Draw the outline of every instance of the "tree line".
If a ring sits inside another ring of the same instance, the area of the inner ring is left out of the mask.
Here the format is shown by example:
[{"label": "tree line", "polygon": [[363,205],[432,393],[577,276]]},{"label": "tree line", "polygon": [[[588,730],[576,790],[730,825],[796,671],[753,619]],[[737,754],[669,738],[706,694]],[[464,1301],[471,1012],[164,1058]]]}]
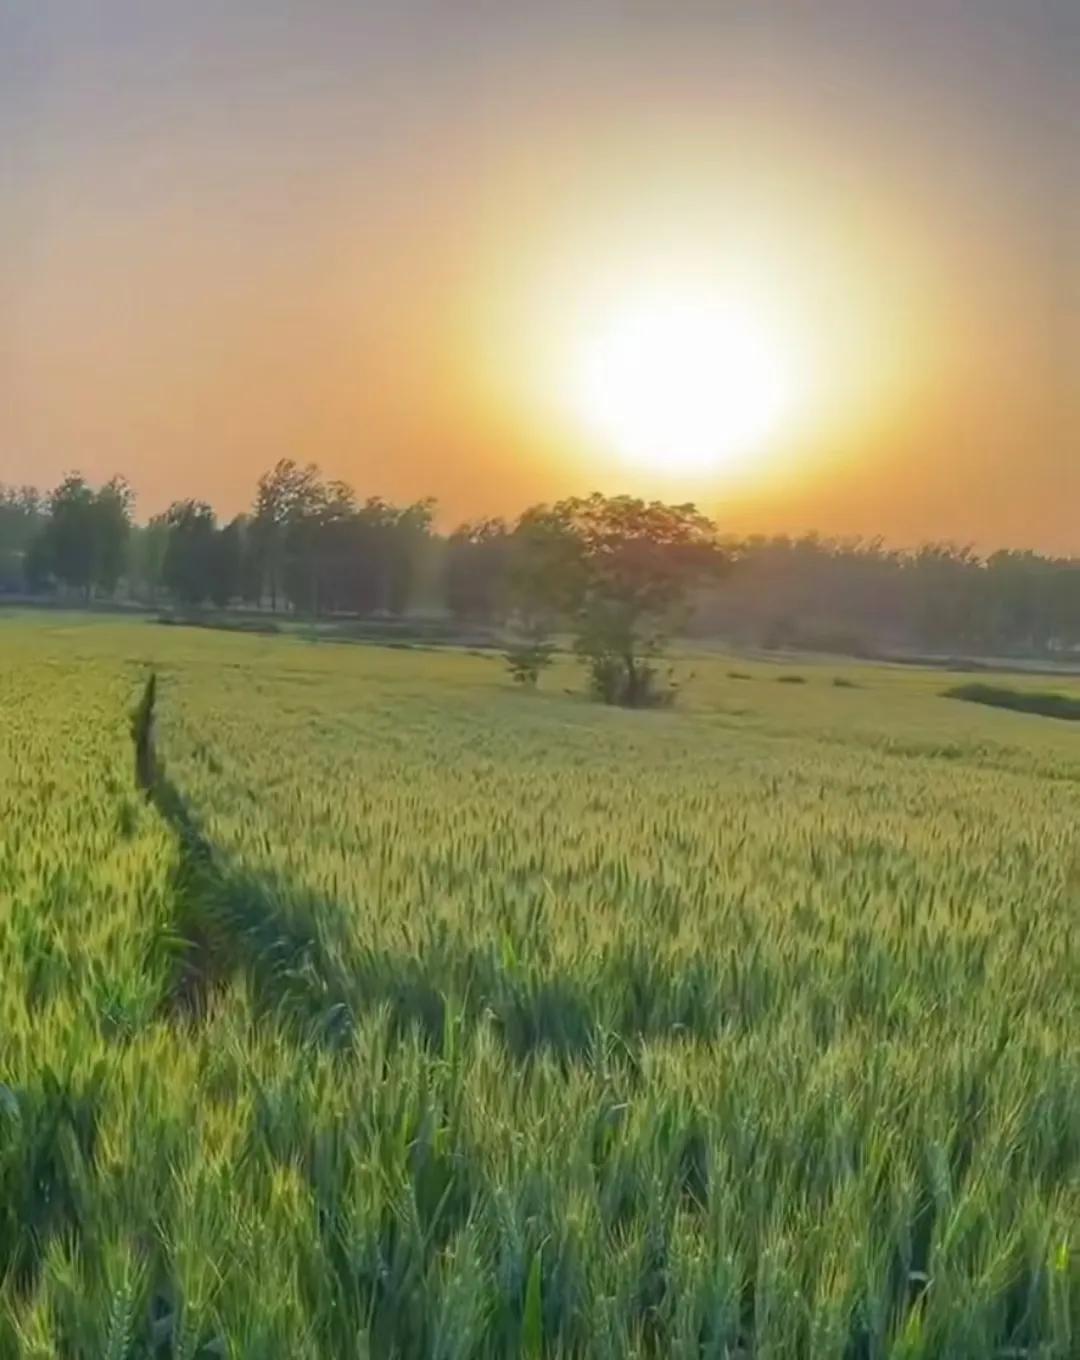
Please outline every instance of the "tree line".
[{"label": "tree line", "polygon": [[[249,510],[223,522],[204,500],[183,500],[139,526],[129,485],[117,476],[96,487],[73,473],[51,491],[0,486],[0,592],[61,595],[86,600],[118,597],[187,609],[240,607],[312,617],[402,615],[420,609],[445,611],[465,627],[509,630],[529,680],[531,659],[542,661],[552,630],[574,624],[579,648],[617,656],[629,630],[642,656],[661,651],[663,635],[675,628],[763,647],[798,647],[868,653],[889,649],[1035,655],[1080,647],[1080,560],[1010,550],[981,555],[962,545],[930,543],[913,550],[891,549],[878,540],[837,540],[817,536],[726,538],[695,508],[598,495],[531,507],[514,520],[485,518],[438,534],[432,500],[396,505],[379,497],[360,498],[349,484],[324,478],[317,467],[284,460],[259,478]],[[637,680],[624,655],[609,683],[632,694]]]},{"label": "tree line", "polygon": [[94,489],[80,473],[69,474],[48,494],[31,487],[0,487],[0,591],[61,594],[89,600],[123,596],[142,603],[170,602],[189,608],[238,605],[316,615],[338,614],[405,613],[413,602],[418,568],[432,540],[433,502],[423,501],[400,508],[374,496],[361,503],[347,483],[323,480],[317,467],[283,460],[259,479],[251,510],[222,522],[207,501],[180,499],[140,527],[133,519],[134,497],[124,478],[116,477]]},{"label": "tree line", "polygon": [[906,551],[886,547],[881,540],[834,540],[811,534],[800,537],[756,537],[731,545],[738,571],[702,602],[697,621],[702,631],[767,647],[791,647],[858,654],[919,650],[934,655],[1040,656],[1080,648],[1080,559],[1003,549],[982,556],[969,546],[937,542]]}]

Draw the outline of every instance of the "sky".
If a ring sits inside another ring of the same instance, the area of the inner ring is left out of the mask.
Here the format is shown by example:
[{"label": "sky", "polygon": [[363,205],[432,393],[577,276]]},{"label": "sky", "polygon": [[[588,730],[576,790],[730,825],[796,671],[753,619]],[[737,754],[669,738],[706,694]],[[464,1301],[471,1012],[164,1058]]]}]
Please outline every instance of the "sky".
[{"label": "sky", "polygon": [[[52,484],[73,467],[95,480],[121,471],[137,489],[140,518],[192,494],[230,515],[248,505],[258,473],[289,456],[396,501],[435,495],[443,524],[594,489],[696,501],[726,529],[880,535],[899,545],[934,538],[1080,552],[1080,32],[1075,0],[571,0],[303,0],[0,0],[0,481]],[[707,454],[683,465],[676,444],[700,432]]]}]

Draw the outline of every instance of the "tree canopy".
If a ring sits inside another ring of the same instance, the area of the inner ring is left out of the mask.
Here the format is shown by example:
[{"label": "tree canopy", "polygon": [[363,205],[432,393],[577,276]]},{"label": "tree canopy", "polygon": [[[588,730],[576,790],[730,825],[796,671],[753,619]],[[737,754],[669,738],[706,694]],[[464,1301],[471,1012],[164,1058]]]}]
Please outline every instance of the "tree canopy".
[{"label": "tree canopy", "polygon": [[572,498],[528,508],[516,520],[484,519],[462,525],[444,537],[436,531],[432,501],[400,505],[324,477],[316,466],[285,460],[260,478],[249,512],[222,521],[205,501],[183,500],[143,525],[134,524],[132,491],[119,476],[96,486],[74,472],[50,491],[0,485],[0,593],[52,593],[84,600],[122,595],[149,603],[286,610],[311,616],[393,614],[445,607],[462,631],[507,629],[541,656],[555,631],[571,631],[585,660],[603,659],[615,684],[620,654],[653,665],[667,635],[683,629],[740,643],[821,650],[1039,655],[1080,647],[1080,559],[1006,549],[983,555],[964,545],[937,542],[902,551],[877,541],[778,536],[719,540],[712,524],[698,509],[621,496]]},{"label": "tree canopy", "polygon": [[571,498],[527,511],[517,525],[517,595],[533,613],[545,607],[553,616],[565,618],[574,631],[576,649],[589,665],[594,689],[604,700],[638,707],[658,700],[655,669],[646,659],[661,654],[667,632],[683,619],[693,586],[721,571],[727,560],[719,545],[716,526],[692,504],[672,505],[625,496],[607,497],[597,493],[585,498]]}]

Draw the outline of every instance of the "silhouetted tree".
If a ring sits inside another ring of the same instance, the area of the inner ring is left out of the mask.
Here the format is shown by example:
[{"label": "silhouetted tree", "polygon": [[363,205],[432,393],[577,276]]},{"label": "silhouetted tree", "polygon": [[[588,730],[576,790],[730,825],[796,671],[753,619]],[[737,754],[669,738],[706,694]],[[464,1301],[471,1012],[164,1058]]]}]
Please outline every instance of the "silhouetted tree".
[{"label": "silhouetted tree", "polygon": [[94,572],[96,526],[94,512],[95,497],[92,489],[80,474],[72,473],[65,477],[48,499],[48,522],[44,531],[45,547],[44,558],[52,575],[64,585],[82,591],[89,599]]},{"label": "silhouetted tree", "polygon": [[211,598],[214,590],[213,578],[216,523],[214,512],[205,502],[187,500],[172,503],[165,515],[168,535],[163,564],[163,582],[175,599],[184,605],[197,606]]},{"label": "silhouetted tree", "polygon": [[587,663],[595,693],[606,702],[636,707],[660,701],[653,659],[662,653],[668,630],[683,620],[693,585],[719,572],[725,561],[713,524],[691,504],[669,505],[623,496],[610,498],[595,494],[529,510],[519,522],[518,590],[530,596],[533,609],[544,607],[570,616],[575,630],[577,651]]},{"label": "silhouetted tree", "polygon": [[243,521],[238,516],[216,531],[210,546],[209,597],[214,604],[223,608],[232,602],[240,593],[244,546],[243,541]]},{"label": "silhouetted tree", "polygon": [[126,570],[128,545],[131,528],[131,515],[134,499],[131,489],[125,479],[114,476],[99,489],[94,498],[93,510],[94,530],[94,551],[93,582],[96,588],[107,595],[113,595],[121,577]]},{"label": "silhouetted tree", "polygon": [[384,551],[386,562],[386,587],[385,606],[390,613],[400,616],[410,607],[415,590],[419,561],[430,536],[434,506],[433,500],[425,499],[391,512],[384,538]]},{"label": "silhouetted tree", "polygon": [[27,559],[32,545],[42,529],[47,511],[46,503],[36,488],[31,486],[9,487],[0,484],[0,592],[12,592],[22,590],[28,584]]},{"label": "silhouetted tree", "polygon": [[133,584],[136,594],[149,602],[155,602],[164,584],[164,563],[169,537],[169,526],[165,514],[152,517],[146,525],[132,528],[129,559]]},{"label": "silhouetted tree", "polygon": [[324,482],[317,466],[284,460],[259,480],[254,511],[246,526],[247,551],[244,559],[263,582],[273,609],[283,597],[296,609],[316,615],[342,611],[365,614],[381,610],[401,614],[410,606],[415,592],[418,564],[430,541],[433,505],[430,500],[399,508],[375,497],[359,505],[352,487],[341,481]]},{"label": "silhouetted tree", "polygon": [[251,515],[239,515],[233,520],[240,543],[240,565],[237,592],[240,599],[247,605],[258,606],[263,602],[263,584],[260,564],[253,540]]},{"label": "silhouetted tree", "polygon": [[[571,627],[597,686],[624,702],[649,702],[663,636],[676,625],[741,643],[868,654],[880,651],[1031,655],[1080,648],[1080,560],[1006,549],[984,557],[967,547],[935,542],[902,552],[874,540],[755,536],[716,544],[714,529],[691,507],[650,505],[627,497],[573,499],[527,509],[511,530],[497,518],[464,525],[442,540],[435,534],[430,500],[400,507],[374,495],[361,502],[347,483],[324,480],[316,465],[283,460],[259,480],[253,511],[218,528],[212,509],[200,501],[181,501],[140,528],[132,526],[132,492],[120,477],[95,489],[78,473],[70,474],[46,497],[29,488],[0,487],[0,591],[71,589],[86,597],[113,593],[124,578],[135,597],[153,601],[164,587],[181,603],[282,605],[313,614],[406,613],[427,589],[427,572],[438,561],[442,598],[458,621],[508,624],[513,638],[548,647],[556,625]],[[695,555],[703,570],[683,570]],[[720,559],[732,570],[715,574]]]},{"label": "silhouetted tree", "polygon": [[503,519],[489,518],[460,526],[447,539],[443,563],[444,594],[447,607],[458,620],[492,624],[508,607],[508,578],[511,549],[511,532]]},{"label": "silhouetted tree", "polygon": [[290,565],[289,558],[297,552],[297,521],[308,514],[318,479],[318,469],[310,464],[302,468],[292,459],[283,459],[259,479],[250,528],[250,536],[255,561],[259,564],[264,591],[269,594],[271,609],[276,610]]},{"label": "silhouetted tree", "polygon": [[48,512],[33,558],[33,574],[40,580],[49,575],[66,586],[81,591],[88,600],[95,588],[105,594],[112,595],[125,568],[133,498],[130,488],[121,477],[113,477],[96,492],[79,473],[70,473],[48,498]]}]

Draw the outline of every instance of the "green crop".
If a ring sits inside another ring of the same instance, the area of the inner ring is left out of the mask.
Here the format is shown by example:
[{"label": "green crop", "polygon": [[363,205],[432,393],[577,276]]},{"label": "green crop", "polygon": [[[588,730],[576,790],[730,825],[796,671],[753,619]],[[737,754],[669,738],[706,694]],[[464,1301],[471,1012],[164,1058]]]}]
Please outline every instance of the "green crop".
[{"label": "green crop", "polygon": [[[732,1360],[1068,1357],[1080,1353],[1080,838],[1077,827],[1080,737],[1042,718],[947,701],[937,675],[860,666],[841,677],[801,661],[802,685],[775,684],[783,666],[696,655],[675,711],[629,712],[588,704],[571,661],[556,662],[539,693],[522,692],[485,656],[188,631],[57,615],[0,619],[0,1357],[714,1357]],[[150,673],[157,674],[156,760],[139,788],[131,724]]]}]

